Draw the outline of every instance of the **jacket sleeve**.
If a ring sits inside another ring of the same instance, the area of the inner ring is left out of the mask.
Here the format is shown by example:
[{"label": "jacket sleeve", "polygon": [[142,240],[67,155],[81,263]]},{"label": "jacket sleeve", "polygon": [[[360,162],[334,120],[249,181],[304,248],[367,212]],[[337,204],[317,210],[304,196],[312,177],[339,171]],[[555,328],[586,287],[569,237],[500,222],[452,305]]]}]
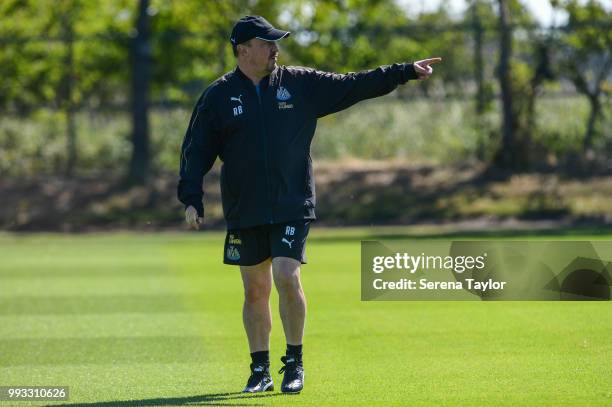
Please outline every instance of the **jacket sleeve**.
[{"label": "jacket sleeve", "polygon": [[181,151],[179,180],[177,192],[178,199],[187,207],[192,205],[197,211],[199,216],[203,218],[203,177],[211,168],[215,161],[220,149],[219,137],[214,125],[214,116],[211,107],[201,100],[196,106],[191,117],[190,122],[183,141]]},{"label": "jacket sleeve", "polygon": [[418,77],[414,68],[413,64],[401,63],[391,65],[381,66],[375,69],[354,73],[342,74],[311,70],[308,74],[308,87],[311,91],[310,100],[314,104],[317,117],[322,117],[345,109],[360,101],[388,94],[398,86]]}]

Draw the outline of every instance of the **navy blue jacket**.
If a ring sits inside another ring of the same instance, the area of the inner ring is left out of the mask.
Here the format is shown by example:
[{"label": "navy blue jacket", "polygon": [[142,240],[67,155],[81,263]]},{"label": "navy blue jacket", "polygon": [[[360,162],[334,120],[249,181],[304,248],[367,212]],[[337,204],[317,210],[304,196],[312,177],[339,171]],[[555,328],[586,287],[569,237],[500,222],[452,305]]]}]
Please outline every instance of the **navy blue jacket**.
[{"label": "navy blue jacket", "polygon": [[223,163],[221,170],[221,187],[223,210],[228,230],[303,219],[314,219],[316,201],[310,148],[318,118],[346,109],[359,101],[384,95],[417,76],[412,64],[394,64],[366,71],[344,75],[319,71],[310,68],[279,66],[269,75],[261,80],[259,96],[251,80],[237,68],[216,80],[201,95],[194,110],[182,145],[178,199],[187,206],[192,206],[203,216],[202,190],[203,176],[209,171],[218,156]]}]

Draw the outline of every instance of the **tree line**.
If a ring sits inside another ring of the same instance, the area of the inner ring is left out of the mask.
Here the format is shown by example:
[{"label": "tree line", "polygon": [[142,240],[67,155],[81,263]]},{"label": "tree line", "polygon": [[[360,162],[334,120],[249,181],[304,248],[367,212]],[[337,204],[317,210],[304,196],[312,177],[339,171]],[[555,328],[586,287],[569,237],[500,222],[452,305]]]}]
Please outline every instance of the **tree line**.
[{"label": "tree line", "polygon": [[469,0],[466,12],[459,18],[452,16],[444,3],[434,12],[411,15],[393,0],[288,0],[172,1],[154,0],[95,2],[80,0],[5,0],[0,5],[0,76],[0,106],[5,113],[26,117],[41,108],[55,109],[64,113],[66,126],[66,153],[65,174],[72,175],[78,163],[78,148],[74,119],[77,111],[85,109],[125,109],[130,111],[132,120],[131,140],[132,152],[126,178],[133,183],[145,182],[150,171],[149,112],[152,104],[189,107],[208,83],[233,67],[235,62],[228,39],[233,22],[245,14],[262,14],[274,24],[292,31],[292,39],[282,43],[283,63],[310,66],[320,69],[341,72],[360,70],[394,62],[412,60],[431,55],[445,57],[434,78],[402,92],[410,95],[473,95],[475,112],[482,113],[493,108],[494,99],[499,98],[502,112],[501,141],[490,165],[505,171],[518,171],[530,168],[540,151],[533,148],[531,136],[536,123],[536,100],[545,87],[555,83],[559,89],[569,83],[589,101],[590,111],[580,154],[581,163],[597,154],[593,150],[594,142],[604,136],[603,120],[611,89],[609,80],[612,61],[612,16],[601,1],[551,0],[551,6],[568,14],[568,22],[546,29],[537,25],[534,18],[519,0]]}]

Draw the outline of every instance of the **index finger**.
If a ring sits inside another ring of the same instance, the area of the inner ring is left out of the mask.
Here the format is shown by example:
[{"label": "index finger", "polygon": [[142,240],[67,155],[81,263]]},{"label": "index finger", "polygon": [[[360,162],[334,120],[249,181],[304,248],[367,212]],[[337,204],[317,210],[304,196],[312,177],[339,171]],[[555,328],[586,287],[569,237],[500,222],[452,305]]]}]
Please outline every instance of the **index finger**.
[{"label": "index finger", "polygon": [[442,58],[438,57],[434,57],[436,58],[431,58],[420,61],[419,62],[423,63],[421,64],[429,65],[441,62],[442,60]]}]

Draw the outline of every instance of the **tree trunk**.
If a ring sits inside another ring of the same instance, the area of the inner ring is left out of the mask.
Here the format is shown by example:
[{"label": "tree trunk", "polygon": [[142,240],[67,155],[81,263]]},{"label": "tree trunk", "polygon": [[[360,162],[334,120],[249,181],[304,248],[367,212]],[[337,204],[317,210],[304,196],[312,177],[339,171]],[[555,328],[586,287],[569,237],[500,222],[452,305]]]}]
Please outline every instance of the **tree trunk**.
[{"label": "tree trunk", "polygon": [[151,71],[150,26],[148,11],[149,0],[139,0],[139,11],[136,28],[137,32],[132,42],[131,52],[132,68],[132,153],[128,177],[130,183],[141,184],[147,181],[150,163],[148,111],[149,85]]},{"label": "tree trunk", "polygon": [[500,26],[500,49],[499,78],[501,90],[503,113],[502,136],[502,144],[501,149],[497,155],[495,164],[502,169],[511,169],[514,162],[513,149],[515,133],[517,126],[517,119],[513,107],[512,85],[511,80],[510,63],[512,56],[512,30],[510,24],[510,17],[507,0],[499,0]]},{"label": "tree trunk", "polygon": [[75,110],[72,102],[66,111],[67,127],[67,154],[68,152],[66,167],[66,175],[71,178],[74,175],[76,167],[78,154],[77,151],[77,145],[75,121]]},{"label": "tree trunk", "polygon": [[477,85],[476,102],[476,111],[479,115],[485,112],[486,105],[486,96],[484,86],[484,68],[483,49],[482,45],[483,41],[483,28],[478,9],[479,7],[479,1],[477,0],[472,3],[474,46],[474,68],[475,80]]},{"label": "tree trunk", "polygon": [[529,91],[525,96],[527,100],[526,121],[526,129],[530,132],[529,135],[536,131],[537,124],[536,117],[536,99],[539,95],[541,86],[547,78],[552,80],[553,76],[550,70],[549,61],[549,55],[548,44],[544,43],[537,44],[534,52],[535,56],[536,66],[533,71],[534,73],[530,81]]},{"label": "tree trunk", "polygon": [[590,111],[587,128],[583,143],[583,150],[586,154],[591,150],[592,144],[596,129],[595,128],[598,119],[601,113],[601,103],[599,98],[599,94],[590,94],[589,97],[590,107]]},{"label": "tree trunk", "polygon": [[62,82],[62,107],[66,120],[66,147],[67,159],[64,171],[68,177],[74,176],[77,158],[77,145],[75,123],[74,114],[75,116],[74,95],[73,93],[75,72],[74,71],[74,29],[73,24],[72,11],[68,10],[62,17],[63,29],[64,30],[63,37],[64,44],[66,48],[66,53],[64,59],[64,76]]}]

